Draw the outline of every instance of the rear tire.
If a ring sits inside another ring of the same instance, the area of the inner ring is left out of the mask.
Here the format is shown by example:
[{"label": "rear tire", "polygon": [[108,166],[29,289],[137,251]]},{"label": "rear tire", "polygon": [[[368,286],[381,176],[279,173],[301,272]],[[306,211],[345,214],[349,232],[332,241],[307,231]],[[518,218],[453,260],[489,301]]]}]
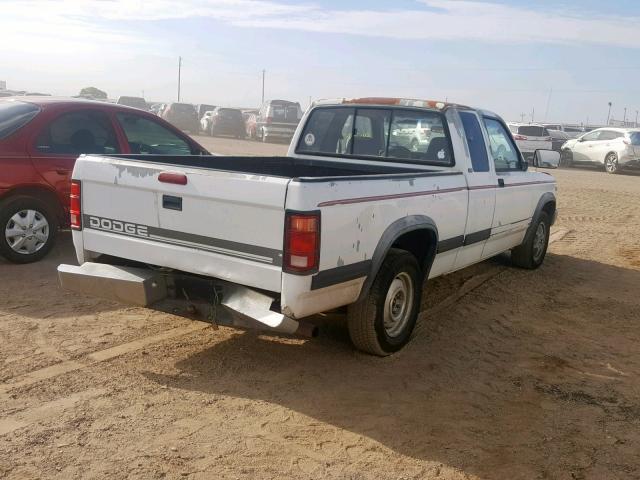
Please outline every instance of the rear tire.
[{"label": "rear tire", "polygon": [[354,346],[361,351],[378,356],[387,356],[399,350],[409,342],[420,308],[423,275],[415,257],[404,250],[392,249],[385,259],[367,296],[361,300],[349,306],[347,316],[349,333]]},{"label": "rear tire", "polygon": [[55,243],[58,229],[58,219],[56,215],[46,203],[36,197],[18,196],[6,200],[0,203],[0,254],[13,263],[30,263],[42,259],[51,249]]},{"label": "rear tire", "polygon": [[512,250],[511,255],[512,263],[516,266],[527,269],[536,269],[543,263],[548,246],[550,230],[550,216],[543,210],[534,226],[533,234],[522,244]]}]

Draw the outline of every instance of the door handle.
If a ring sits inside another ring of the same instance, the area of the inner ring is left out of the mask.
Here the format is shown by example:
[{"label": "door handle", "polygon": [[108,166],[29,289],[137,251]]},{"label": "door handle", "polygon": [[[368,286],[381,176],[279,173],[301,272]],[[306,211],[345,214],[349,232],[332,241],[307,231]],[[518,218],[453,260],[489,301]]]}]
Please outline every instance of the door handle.
[{"label": "door handle", "polygon": [[498,182],[499,187],[504,187],[505,185],[504,179],[500,178],[499,177]]}]

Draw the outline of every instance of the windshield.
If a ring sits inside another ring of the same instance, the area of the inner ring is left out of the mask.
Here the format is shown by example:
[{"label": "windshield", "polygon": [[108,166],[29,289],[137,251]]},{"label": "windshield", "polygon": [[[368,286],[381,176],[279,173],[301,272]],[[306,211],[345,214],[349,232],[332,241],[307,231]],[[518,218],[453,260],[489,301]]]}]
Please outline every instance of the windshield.
[{"label": "windshield", "polygon": [[631,133],[630,133],[629,137],[632,145],[636,146],[640,146],[640,132],[633,132]]},{"label": "windshield", "polygon": [[172,112],[178,113],[191,114],[195,114],[195,108],[194,106],[190,104],[178,103],[173,103],[170,108]]},{"label": "windshield", "polygon": [[16,101],[0,102],[0,139],[7,137],[25,125],[37,115],[40,111],[39,107],[30,103]]}]

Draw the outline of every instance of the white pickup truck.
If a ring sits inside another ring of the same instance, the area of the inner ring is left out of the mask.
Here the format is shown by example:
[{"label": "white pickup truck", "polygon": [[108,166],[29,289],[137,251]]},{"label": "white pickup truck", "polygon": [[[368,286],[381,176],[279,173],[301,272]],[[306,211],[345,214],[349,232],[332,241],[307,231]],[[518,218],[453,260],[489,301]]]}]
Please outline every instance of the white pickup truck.
[{"label": "white pickup truck", "polygon": [[[509,250],[514,265],[531,269],[538,267],[545,257],[550,228],[556,218],[556,182],[548,173],[529,171],[504,121],[495,113],[439,102],[387,98],[317,101],[306,113],[292,140],[287,157],[163,156],[146,155],[114,156],[80,156],[73,171],[71,222],[79,266],[60,265],[58,269],[62,287],[241,328],[256,326],[285,333],[311,335],[316,329],[304,318],[347,305],[347,325],[355,347],[374,355],[389,355],[408,343],[419,312],[424,280],[454,271]],[[533,160],[535,166],[558,166],[558,152],[537,151]],[[425,130],[426,141],[407,145],[405,132],[411,125]]]}]

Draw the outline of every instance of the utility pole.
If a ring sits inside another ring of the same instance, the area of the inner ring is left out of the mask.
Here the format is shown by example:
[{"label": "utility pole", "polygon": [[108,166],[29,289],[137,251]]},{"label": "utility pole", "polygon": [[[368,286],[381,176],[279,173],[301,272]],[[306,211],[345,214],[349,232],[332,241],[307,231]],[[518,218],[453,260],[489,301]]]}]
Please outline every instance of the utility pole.
[{"label": "utility pole", "polygon": [[265,99],[265,69],[263,69],[262,72],[262,100],[261,104],[264,103]]},{"label": "utility pole", "polygon": [[612,102],[608,102],[608,108],[609,106],[607,120],[606,124],[608,127],[610,120],[610,116],[611,112]]},{"label": "utility pole", "polygon": [[535,111],[535,107],[532,107],[531,118],[531,123],[534,123],[534,117]]},{"label": "utility pole", "polygon": [[177,101],[180,102],[181,84],[181,68],[182,60],[181,56],[179,56],[178,73],[178,84]]},{"label": "utility pole", "polygon": [[521,118],[521,123],[524,123],[524,119],[526,115],[525,113],[522,113],[520,114]]},{"label": "utility pole", "polygon": [[623,127],[626,127],[626,121],[627,107],[625,107],[624,110],[623,123]]},{"label": "utility pole", "polygon": [[636,114],[635,125],[636,129],[638,126],[638,112],[640,111],[636,110]]}]

